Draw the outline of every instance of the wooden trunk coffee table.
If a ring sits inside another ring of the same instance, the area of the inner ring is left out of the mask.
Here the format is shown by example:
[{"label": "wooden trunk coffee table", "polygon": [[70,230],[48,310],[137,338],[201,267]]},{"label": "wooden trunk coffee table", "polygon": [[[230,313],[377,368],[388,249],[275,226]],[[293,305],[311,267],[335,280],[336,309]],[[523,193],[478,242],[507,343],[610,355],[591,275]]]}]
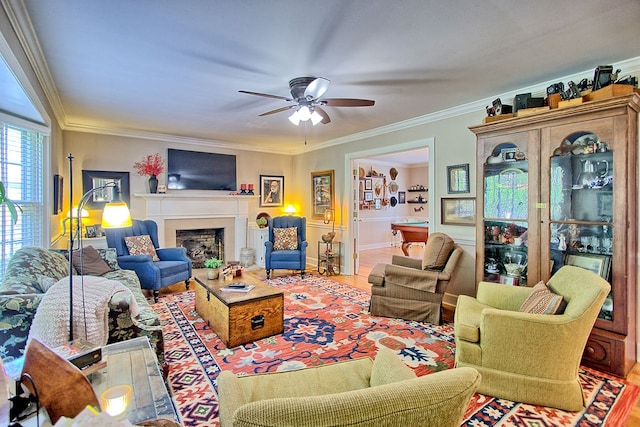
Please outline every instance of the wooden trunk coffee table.
[{"label": "wooden trunk coffee table", "polygon": [[[229,348],[234,347],[273,335],[282,333],[284,329],[284,317],[283,310],[284,302],[283,292],[277,288],[269,286],[245,272],[242,277],[234,277],[233,281],[224,281],[217,279],[207,279],[206,269],[194,269],[193,275],[196,281],[195,292],[195,306],[198,313],[225,344]],[[232,283],[244,283],[255,287],[248,292],[232,292],[223,291],[219,289]]]}]

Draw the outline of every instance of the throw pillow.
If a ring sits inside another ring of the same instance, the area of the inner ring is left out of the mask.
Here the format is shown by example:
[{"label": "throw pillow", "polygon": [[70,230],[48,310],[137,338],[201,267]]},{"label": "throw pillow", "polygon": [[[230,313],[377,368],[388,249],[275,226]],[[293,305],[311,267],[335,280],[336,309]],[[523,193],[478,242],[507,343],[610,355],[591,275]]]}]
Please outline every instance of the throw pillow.
[{"label": "throw pillow", "polygon": [[108,248],[104,249],[97,249],[99,254],[109,266],[113,271],[121,269],[120,268],[117,261],[117,252],[115,248]]},{"label": "throw pillow", "polygon": [[448,235],[441,233],[434,233],[428,236],[422,263],[422,269],[436,270],[441,271],[445,266],[454,247],[455,243]]},{"label": "throw pillow", "polygon": [[297,227],[292,227],[288,228],[273,228],[274,238],[274,250],[297,250],[298,246]]},{"label": "throw pillow", "polygon": [[102,259],[96,249],[91,246],[87,246],[80,251],[74,251],[72,263],[78,274],[82,275],[99,276],[111,271],[111,269],[107,263]]},{"label": "throw pillow", "polygon": [[154,262],[160,260],[158,257],[153,244],[149,235],[140,235],[138,236],[131,236],[125,237],[125,243],[131,255],[151,255]]},{"label": "throw pillow", "polygon": [[370,381],[370,386],[373,387],[388,384],[395,382],[416,378],[414,371],[406,365],[398,355],[393,351],[386,347],[380,347],[376,356],[373,362]]},{"label": "throw pillow", "polygon": [[46,293],[58,280],[55,279],[47,276],[39,275],[37,277],[38,281],[38,284],[43,293]]},{"label": "throw pillow", "polygon": [[543,281],[539,281],[532,289],[530,294],[520,307],[520,311],[523,312],[535,314],[562,314],[566,306],[566,302],[564,301],[562,296],[554,293],[549,289]]}]

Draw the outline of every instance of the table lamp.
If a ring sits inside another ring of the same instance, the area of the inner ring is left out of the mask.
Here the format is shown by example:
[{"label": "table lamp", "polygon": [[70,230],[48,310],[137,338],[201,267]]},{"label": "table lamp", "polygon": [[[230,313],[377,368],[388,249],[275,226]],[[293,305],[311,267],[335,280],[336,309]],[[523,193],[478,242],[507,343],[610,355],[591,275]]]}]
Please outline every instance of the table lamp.
[{"label": "table lamp", "polygon": [[324,213],[324,218],[323,222],[326,224],[332,223],[332,231],[322,236],[322,240],[326,243],[331,243],[335,237],[335,209],[326,209]]}]

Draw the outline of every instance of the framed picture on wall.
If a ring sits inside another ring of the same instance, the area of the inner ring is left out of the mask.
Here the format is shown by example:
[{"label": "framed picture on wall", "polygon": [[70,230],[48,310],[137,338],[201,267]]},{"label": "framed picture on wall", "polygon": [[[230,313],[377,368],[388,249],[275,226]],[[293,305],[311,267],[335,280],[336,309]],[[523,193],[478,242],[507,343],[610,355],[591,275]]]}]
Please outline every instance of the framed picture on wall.
[{"label": "framed picture on wall", "polygon": [[475,198],[441,198],[441,223],[447,225],[460,225],[471,226],[475,225]]},{"label": "framed picture on wall", "polygon": [[260,175],[260,207],[280,207],[284,205],[284,176]]},{"label": "framed picture on wall", "polygon": [[399,191],[398,194],[398,203],[401,204],[405,204],[406,200],[406,192],[404,191]]},{"label": "framed picture on wall", "polygon": [[372,190],[372,179],[368,178],[366,179],[365,180],[365,190]]},{"label": "framed picture on wall", "polygon": [[365,191],[364,194],[364,200],[365,202],[369,202],[373,201],[373,191]]},{"label": "framed picture on wall", "polygon": [[447,180],[448,192],[449,194],[464,193],[470,193],[469,180],[469,164],[461,164],[459,165],[447,166]]},{"label": "framed picture on wall", "polygon": [[63,202],[63,178],[60,174],[55,174],[53,178],[53,207],[52,214],[56,215],[62,212]]},{"label": "framed picture on wall", "polygon": [[311,173],[312,193],[312,219],[324,219],[324,214],[327,209],[334,209],[334,170],[325,170],[327,171],[313,172]]}]

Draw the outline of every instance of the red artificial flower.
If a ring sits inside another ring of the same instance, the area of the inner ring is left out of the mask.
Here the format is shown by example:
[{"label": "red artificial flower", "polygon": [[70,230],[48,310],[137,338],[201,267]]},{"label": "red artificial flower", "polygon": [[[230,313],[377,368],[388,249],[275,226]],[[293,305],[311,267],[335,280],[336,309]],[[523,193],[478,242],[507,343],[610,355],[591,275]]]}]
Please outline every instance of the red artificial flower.
[{"label": "red artificial flower", "polygon": [[144,161],[134,163],[134,167],[137,171],[138,175],[158,175],[164,171],[165,162],[163,158],[157,153],[153,155],[148,155]]}]

